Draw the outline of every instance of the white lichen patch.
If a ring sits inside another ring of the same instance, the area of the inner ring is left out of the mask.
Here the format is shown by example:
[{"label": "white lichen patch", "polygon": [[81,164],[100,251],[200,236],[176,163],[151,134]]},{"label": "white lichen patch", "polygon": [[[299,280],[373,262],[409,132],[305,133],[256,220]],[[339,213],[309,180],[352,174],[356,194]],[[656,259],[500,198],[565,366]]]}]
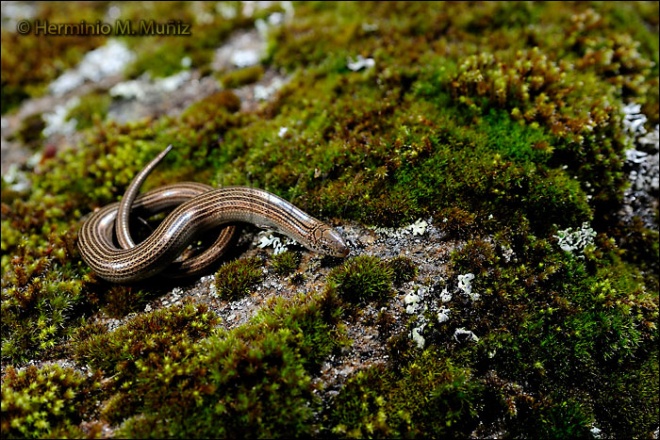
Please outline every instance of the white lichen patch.
[{"label": "white lichen patch", "polygon": [[426,232],[426,227],[427,229],[428,224],[427,222],[421,219],[419,219],[414,223],[408,226],[413,236],[422,235]]},{"label": "white lichen patch", "polygon": [[468,274],[458,275],[458,289],[461,290],[461,294],[472,301],[477,301],[481,296],[477,293],[472,291],[472,281],[475,276],[471,273],[466,273]]},{"label": "white lichen patch", "polygon": [[584,222],[579,229],[568,228],[564,230],[560,230],[554,237],[558,239],[558,244],[561,249],[572,254],[578,253],[582,253],[587,246],[593,244],[593,240],[597,233],[589,226],[588,222]]},{"label": "white lichen patch", "polygon": [[407,235],[419,236],[424,235],[429,224],[428,222],[420,218],[415,222],[409,225],[399,228],[371,227],[370,229],[374,230],[376,233],[383,234],[391,238],[401,238]]},{"label": "white lichen patch", "polygon": [[512,248],[507,246],[502,246],[501,250],[502,256],[503,257],[505,262],[508,263],[512,261],[513,259],[515,262],[515,254]]},{"label": "white lichen patch", "polygon": [[140,79],[122,82],[117,84],[111,88],[109,92],[112,97],[128,100],[135,99],[139,101],[144,101],[154,96],[159,96],[166,93],[170,93],[182,87],[185,83],[189,81],[191,74],[187,69],[178,73],[165,78],[161,78],[156,80],[151,80],[145,75]]},{"label": "white lichen patch", "polygon": [[375,60],[372,58],[365,58],[361,55],[358,55],[355,61],[350,58],[348,58],[347,62],[347,66],[349,70],[354,71],[359,71],[363,69],[369,69],[375,67]]},{"label": "white lichen patch", "polygon": [[406,313],[408,314],[412,314],[416,312],[420,301],[420,296],[414,293],[408,293],[404,298],[404,303],[406,306]]},{"label": "white lichen patch", "polygon": [[419,349],[423,349],[425,345],[425,339],[421,334],[421,333],[426,325],[425,323],[417,327],[413,328],[411,331],[411,338],[416,344]]},{"label": "white lichen patch", "polygon": [[106,44],[87,53],[77,67],[65,72],[49,85],[49,89],[54,95],[59,96],[74,90],[79,87],[87,81],[97,82],[107,77],[120,74],[122,73],[127,65],[134,60],[135,54],[123,43],[117,40],[111,40]]},{"label": "white lichen patch", "polygon": [[[248,31],[238,31],[231,35],[227,41],[216,50],[212,64],[213,70],[220,72],[232,70],[238,68],[244,68],[257,65],[266,53],[266,45],[265,30],[253,29]],[[268,26],[264,21],[261,26]]]},{"label": "white lichen patch", "polygon": [[238,68],[243,68],[252,66],[258,64],[261,57],[261,53],[256,50],[239,50],[234,52],[231,56],[231,61],[234,66]]},{"label": "white lichen patch", "polygon": [[647,117],[641,111],[641,104],[631,103],[623,107],[624,118],[623,121],[624,131],[635,137],[647,133],[644,125],[647,121]]},{"label": "white lichen patch", "polygon": [[[595,425],[593,425],[590,430],[591,433],[594,439],[599,439],[603,438],[602,431],[602,430]],[[658,436],[654,437],[657,438],[657,437]]]},{"label": "white lichen patch", "polygon": [[8,167],[8,171],[1,177],[7,185],[8,184],[10,189],[15,192],[20,193],[28,190],[31,186],[31,181],[28,177],[27,173],[19,169],[18,165],[12,164]]},{"label": "white lichen patch", "polygon": [[77,97],[73,97],[62,105],[57,105],[52,112],[46,112],[41,116],[45,123],[45,126],[42,132],[45,137],[58,134],[65,135],[69,135],[75,132],[77,124],[77,120],[75,119],[66,120],[71,109],[78,105],[81,100]]},{"label": "white lichen patch", "polygon": [[272,231],[263,231],[259,233],[258,244],[257,246],[260,248],[272,247],[274,250],[274,255],[278,255],[288,250],[288,246],[297,243],[296,241],[288,237],[281,238],[278,236],[274,235]]},{"label": "white lichen patch", "polygon": [[[191,73],[187,69],[176,74],[163,78],[159,79],[154,82],[155,86],[158,90],[166,93],[173,92],[181,87],[191,79]],[[185,64],[186,57],[181,61],[182,65]]]},{"label": "white lichen patch", "polygon": [[452,300],[452,295],[445,286],[440,295],[440,299],[442,303],[446,303]]},{"label": "white lichen patch", "polygon": [[279,77],[274,77],[269,83],[265,84],[258,84],[254,86],[254,99],[261,101],[266,101],[270,99],[276,92],[286,84],[287,80]]},{"label": "white lichen patch", "polygon": [[416,315],[412,319],[416,321],[415,327],[409,333],[410,337],[420,350],[424,348],[426,341],[423,335],[423,331],[427,324],[427,319],[424,314],[429,310],[429,306],[425,304],[430,298],[429,294],[431,290],[426,286],[417,286],[413,285],[412,290],[404,296],[403,301],[408,315]]},{"label": "white lichen patch", "polygon": [[444,307],[440,308],[440,309],[437,314],[438,322],[441,323],[447,322],[449,320],[451,311],[449,308]]},{"label": "white lichen patch", "polygon": [[458,342],[468,342],[466,341],[478,342],[479,338],[471,331],[463,328],[457,328],[454,333],[453,338]]}]

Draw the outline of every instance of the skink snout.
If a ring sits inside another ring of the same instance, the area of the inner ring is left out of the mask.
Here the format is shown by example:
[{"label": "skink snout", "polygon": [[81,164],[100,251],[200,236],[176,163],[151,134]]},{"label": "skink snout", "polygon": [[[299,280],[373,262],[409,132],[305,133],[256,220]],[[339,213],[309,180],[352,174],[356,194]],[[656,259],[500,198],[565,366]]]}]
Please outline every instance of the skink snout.
[{"label": "skink snout", "polygon": [[349,254],[350,250],[343,238],[335,229],[327,228],[322,233],[320,240],[320,244],[325,254],[335,257],[345,258]]}]

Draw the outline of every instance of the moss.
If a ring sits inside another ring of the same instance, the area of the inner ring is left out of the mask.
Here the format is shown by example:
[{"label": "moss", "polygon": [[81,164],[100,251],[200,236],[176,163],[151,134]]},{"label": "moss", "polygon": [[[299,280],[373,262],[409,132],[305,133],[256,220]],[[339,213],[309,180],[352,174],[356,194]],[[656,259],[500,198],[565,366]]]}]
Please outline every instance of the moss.
[{"label": "moss", "polygon": [[[493,245],[486,242],[472,241],[453,256],[459,274],[469,271],[477,272],[474,289],[484,294],[477,306],[479,319],[453,317],[457,325],[472,329],[476,333],[490,335],[482,339],[477,362],[487,369],[496,368],[508,377],[529,382],[528,391],[550,399],[549,389],[581,396],[574,402],[559,403],[552,397],[546,409],[528,409],[538,417],[550,410],[549,421],[537,434],[521,421],[510,424],[528,435],[560,436],[569,434],[576,435],[608,405],[601,397],[616,394],[611,387],[598,379],[616,373],[629,387],[638,380],[640,367],[651,354],[641,341],[656,339],[657,329],[653,322],[658,314],[657,304],[640,285],[641,277],[633,272],[602,242],[596,247],[603,249],[602,253],[588,254],[586,263],[557,251],[541,240],[527,240],[524,249],[512,248],[524,264],[514,263],[504,264]],[[641,403],[634,431],[636,435],[653,430],[647,418],[648,408]],[[603,258],[611,260],[606,273],[589,267],[600,267]],[[619,426],[612,429],[622,435],[630,435],[629,427]],[[562,428],[557,417],[567,424]],[[553,434],[555,427],[560,433]]]},{"label": "moss", "polygon": [[77,122],[76,126],[79,131],[90,127],[96,122],[103,120],[107,114],[111,101],[110,95],[102,94],[92,94],[84,97],[80,100],[79,104],[70,110],[67,116],[67,120],[71,120],[75,119]]},{"label": "moss", "polygon": [[378,301],[382,301],[388,298],[393,293],[392,286],[394,272],[392,268],[378,258],[373,256],[363,255],[348,260],[342,265],[332,270],[328,276],[328,280],[332,288],[336,290],[338,296],[350,302],[361,303],[374,300]]},{"label": "moss", "polygon": [[399,256],[388,260],[387,263],[392,269],[392,273],[393,283],[398,286],[405,282],[409,281],[415,278],[418,273],[418,269],[414,262],[409,257]]},{"label": "moss", "polygon": [[163,373],[177,373],[177,369],[171,370],[174,364],[192,353],[194,341],[209,334],[211,329],[219,320],[204,306],[186,304],[141,315],[116,330],[108,332],[101,326],[92,323],[80,328],[74,336],[75,357],[79,362],[100,370],[113,377],[111,390],[115,393],[101,409],[102,416],[114,424],[129,416],[140,404],[144,390],[135,386],[141,383],[140,377],[152,371],[159,371],[161,385],[167,385],[171,379]]},{"label": "moss", "polygon": [[[2,434],[4,438],[27,438],[82,437],[81,422],[93,413],[88,399],[92,396],[97,396],[100,386],[98,373],[87,377],[80,372],[54,364],[39,368],[32,366],[19,370],[9,366],[3,378],[2,395]],[[100,427],[90,426],[91,430],[99,433]]]},{"label": "moss", "polygon": [[237,299],[250,293],[250,288],[263,278],[262,268],[263,262],[257,257],[252,257],[247,259],[240,259],[224,264],[218,271],[215,276],[215,283],[217,290],[219,296],[230,300]]},{"label": "moss", "polygon": [[122,318],[130,313],[140,312],[144,309],[149,300],[161,293],[160,289],[154,287],[148,291],[143,288],[138,288],[134,286],[118,285],[113,285],[103,289],[104,290],[97,295],[92,298],[103,314],[111,318]]},{"label": "moss", "polygon": [[[37,355],[48,357],[53,355],[58,346],[57,341],[72,330],[68,327],[78,320],[80,311],[79,307],[85,302],[82,286],[71,278],[71,264],[67,261],[70,257],[66,244],[61,237],[52,236],[46,241],[47,255],[35,256],[34,248],[30,248],[30,239],[23,238],[20,247],[11,259],[4,258],[2,301],[2,358],[20,362]],[[62,268],[62,273],[53,272],[53,267]]]},{"label": "moss", "polygon": [[[607,430],[618,433],[621,437],[627,436],[632,437],[648,435],[658,418],[660,402],[656,390],[659,386],[658,375],[657,351],[647,354],[634,368],[622,374],[619,370],[604,376],[598,385],[602,386],[596,410],[599,419]],[[610,411],[609,408],[620,408],[622,411]]]},{"label": "moss", "polygon": [[26,118],[22,121],[21,126],[16,134],[16,138],[32,148],[35,148],[40,142],[42,138],[42,131],[46,125],[41,114],[36,114]]},{"label": "moss", "polygon": [[264,68],[260,65],[253,66],[228,72],[224,74],[220,77],[220,81],[225,88],[230,89],[236,88],[259,81],[264,73]]},{"label": "moss", "polygon": [[[64,38],[50,38],[34,34],[36,22],[31,22],[33,28],[31,33],[27,35],[20,34],[13,29],[6,28],[2,29],[2,44],[12,50],[3,50],[1,55],[2,71],[2,114],[17,107],[25,98],[41,96],[46,90],[46,86],[66,70],[80,61],[86,52],[102,45],[107,37],[92,35],[69,35]],[[36,4],[35,19],[52,23],[77,23],[84,20],[90,24],[103,19],[105,4],[91,4],[84,8],[69,4],[59,3],[55,4]],[[29,57],[24,55],[30,53]]]},{"label": "moss", "polygon": [[[342,338],[336,327],[339,315],[331,296],[297,296],[291,301],[274,299],[248,323],[231,331],[219,331],[194,345],[185,342],[180,336],[172,343],[162,347],[142,345],[152,353],[130,363],[140,368],[125,368],[123,362],[118,365],[122,380],[115,383],[114,389],[122,395],[134,396],[132,415],[123,422],[116,434],[129,437],[200,437],[233,435],[254,437],[303,436],[313,433],[313,409],[318,405],[310,375],[320,367],[320,361],[342,344]],[[113,397],[108,403],[116,411],[122,407],[122,402]],[[124,337],[131,335],[127,330],[117,329]],[[169,334],[169,327],[161,327]],[[120,335],[110,335],[113,340]],[[119,386],[123,383],[135,385]],[[106,359],[99,355],[97,360]]]},{"label": "moss", "polygon": [[228,142],[224,139],[233,128],[243,125],[251,119],[250,115],[236,113],[240,108],[240,100],[232,91],[222,91],[211,95],[192,105],[181,114],[178,124],[171,130],[171,134],[178,144],[183,147],[181,153],[196,161],[192,165],[198,169],[204,169],[208,172],[209,162],[220,160],[218,168],[235,158],[236,148],[232,141]]},{"label": "moss", "polygon": [[[161,350],[170,343],[190,338],[194,340],[207,335],[212,327],[218,323],[217,318],[209,312],[206,306],[187,303],[166,309],[143,314],[133,319],[126,325],[110,333],[93,324],[88,329],[81,327],[81,333],[77,334],[76,355],[78,361],[83,362],[101,370],[118,372],[123,370],[127,376],[135,371],[141,357],[147,358],[150,352]],[[148,340],[143,339],[144,331],[150,332],[151,336]]]},{"label": "moss", "polygon": [[[471,57],[462,64],[457,75],[450,83],[454,97],[478,114],[496,108],[508,109],[513,119],[528,123],[533,127],[542,126],[559,138],[555,143],[562,149],[557,154],[565,162],[573,162],[572,169],[584,178],[586,173],[592,177],[594,197],[598,200],[607,201],[622,194],[624,182],[621,170],[622,165],[621,156],[624,146],[624,138],[611,127],[622,126],[611,103],[614,99],[615,89],[611,89],[609,97],[598,94],[590,95],[591,102],[585,103],[583,93],[573,93],[572,82],[565,80],[568,67],[550,60],[536,48],[532,51],[516,54],[516,60],[498,60],[491,54]],[[601,84],[589,73],[585,76],[579,75],[577,80],[594,87]],[[513,62],[512,68],[507,67]]]},{"label": "moss", "polygon": [[565,438],[593,438],[591,427],[593,423],[593,416],[586,407],[574,399],[565,397],[558,393],[534,406],[521,405],[520,418],[525,420],[524,424],[520,424],[513,429],[511,434],[515,436],[536,436],[540,438],[558,439]]},{"label": "moss", "polygon": [[478,224],[476,215],[473,213],[458,207],[449,207],[438,212],[434,217],[441,225],[443,232],[446,233],[449,238],[456,238],[469,236],[476,232],[480,225]]},{"label": "moss", "polygon": [[[127,69],[127,76],[137,78],[141,73],[148,72],[153,78],[161,78],[174,75],[187,68],[184,59],[190,59],[185,46],[178,44],[173,45],[162,45],[158,46],[151,52],[143,53],[138,56],[136,61]],[[208,60],[203,61],[208,62]]]},{"label": "moss", "polygon": [[442,354],[426,350],[416,361],[404,366],[398,372],[378,366],[361,371],[351,378],[332,403],[325,415],[327,419],[328,434],[354,438],[363,437],[391,438],[396,437],[425,437],[429,434],[468,437],[478,424],[477,411],[482,399],[483,386],[475,381],[470,381],[471,371],[453,365]]},{"label": "moss", "polygon": [[189,123],[192,122],[198,118],[200,114],[208,116],[215,114],[222,116],[224,111],[231,113],[234,113],[240,109],[241,101],[232,91],[220,91],[209,96],[197,102],[187,109],[185,111],[182,116],[183,120]]},{"label": "moss", "polygon": [[276,274],[283,275],[288,275],[295,271],[298,267],[300,263],[301,259],[301,254],[297,252],[286,251],[274,256],[273,256],[271,264]]},{"label": "moss", "polygon": [[[445,138],[439,133],[433,141],[435,153],[414,166],[405,166],[396,172],[398,181],[393,191],[421,205],[432,205],[449,209],[449,205],[467,212],[478,212],[485,216],[492,214],[496,221],[521,215],[533,222],[536,228],[547,231],[555,224],[573,224],[591,217],[591,209],[587,203],[587,196],[577,183],[562,170],[549,170],[543,166],[526,162],[520,163],[505,159],[501,154],[488,151],[491,147],[477,137],[475,144],[468,139]],[[420,173],[427,177],[423,179],[416,178]],[[566,218],[569,212],[572,218]]]},{"label": "moss", "polygon": [[660,243],[658,231],[645,227],[639,218],[635,216],[629,224],[625,225],[621,224],[614,228],[612,234],[616,241],[623,251],[622,258],[641,268],[642,272],[648,274],[646,283],[650,291],[657,290],[660,288],[657,277],[654,278],[651,274],[656,274],[660,273]]}]

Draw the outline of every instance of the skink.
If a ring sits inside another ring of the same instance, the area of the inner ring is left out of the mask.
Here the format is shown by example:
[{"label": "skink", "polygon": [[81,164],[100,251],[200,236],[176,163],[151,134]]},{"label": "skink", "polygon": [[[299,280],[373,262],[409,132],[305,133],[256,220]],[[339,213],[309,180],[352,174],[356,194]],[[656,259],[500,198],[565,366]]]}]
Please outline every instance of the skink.
[{"label": "skink", "polygon": [[[208,230],[233,223],[242,222],[269,227],[292,238],[309,249],[322,254],[343,258],[349,253],[349,249],[340,234],[330,226],[309,215],[290,203],[275,195],[263,190],[246,187],[227,187],[207,190],[208,186],[196,183],[180,183],[165,186],[148,192],[136,198],[129,210],[144,211],[151,213],[178,205],[160,224],[152,234],[142,242],[132,248],[126,213],[116,226],[126,231],[117,235],[128,248],[124,249],[114,244],[113,235],[117,220],[120,203],[111,204],[93,213],[82,225],[79,232],[78,245],[82,258],[98,276],[112,282],[127,283],[142,280],[155,275],[167,268],[199,235]],[[200,272],[214,262],[217,257],[210,254],[219,254],[232,231],[226,226],[210,253],[179,262],[189,274]],[[136,177],[128,188],[129,198],[134,197],[142,181],[169,150],[169,146]]]}]

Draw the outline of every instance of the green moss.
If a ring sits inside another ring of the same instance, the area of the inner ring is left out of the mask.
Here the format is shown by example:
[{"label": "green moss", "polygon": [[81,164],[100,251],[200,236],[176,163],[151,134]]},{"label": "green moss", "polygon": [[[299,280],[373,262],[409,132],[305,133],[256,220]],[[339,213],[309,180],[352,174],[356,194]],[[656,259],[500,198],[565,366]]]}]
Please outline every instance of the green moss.
[{"label": "green moss", "polygon": [[[76,357],[79,361],[105,371],[122,372],[123,375],[132,375],[138,367],[141,359],[149,357],[149,353],[162,351],[170,343],[174,344],[178,341],[190,339],[194,340],[207,335],[212,327],[218,323],[217,317],[210,313],[206,307],[202,305],[187,304],[143,314],[131,320],[125,325],[110,333],[93,324],[83,327],[76,336]],[[151,335],[147,340],[143,339],[145,330]],[[118,377],[119,382],[123,379]]]},{"label": "green moss", "polygon": [[[524,216],[540,231],[547,231],[555,224],[575,224],[591,217],[591,209],[587,202],[587,196],[576,181],[570,178],[565,171],[554,169],[549,170],[544,166],[527,162],[520,163],[504,159],[500,154],[490,151],[491,145],[478,138],[473,140],[447,137],[438,134],[433,141],[435,152],[432,156],[422,159],[414,166],[403,166],[396,173],[398,180],[393,191],[419,205],[430,205],[472,212],[479,212],[486,216],[493,215],[494,220],[508,223],[510,218]],[[421,180],[416,177],[421,174],[427,177]]]},{"label": "green moss", "polygon": [[274,256],[273,256],[271,264],[275,273],[282,275],[288,275],[294,272],[298,267],[300,263],[301,258],[301,254],[296,252],[286,251]]},{"label": "green moss", "polygon": [[458,207],[450,207],[439,211],[434,218],[441,223],[443,232],[447,234],[449,238],[454,238],[470,236],[479,228],[476,215],[473,213]]},{"label": "green moss", "polygon": [[[657,391],[659,384],[658,357],[658,352],[654,350],[643,357],[634,367],[622,374],[619,369],[603,376],[597,385],[602,386],[596,409],[598,420],[602,420],[604,428],[613,432],[617,432],[620,437],[630,437],[645,436],[653,430],[653,425],[657,425],[660,403]],[[619,408],[622,410],[613,412],[608,408]]]},{"label": "green moss", "polygon": [[[310,435],[314,430],[313,411],[319,403],[309,374],[320,367],[320,361],[343,343],[336,326],[339,316],[334,300],[329,296],[297,295],[293,301],[273,300],[248,323],[229,332],[220,331],[194,345],[182,345],[184,341],[178,338],[173,344],[156,349],[147,357],[148,365],[136,360],[139,369],[124,368],[119,364],[122,374],[133,386],[116,386],[116,390],[136,397],[133,415],[125,421],[117,432],[119,436],[136,437],[207,437],[211,436],[292,437]],[[108,403],[118,410],[122,405],[116,398]]]},{"label": "green moss", "polygon": [[104,119],[110,106],[111,100],[110,96],[106,94],[92,94],[84,97],[80,100],[79,104],[70,110],[67,116],[67,120],[75,119],[78,122],[76,126],[78,130],[82,130],[91,127],[95,122],[99,122]]},{"label": "green moss", "polygon": [[[78,320],[80,311],[78,307],[86,301],[80,283],[72,279],[69,248],[62,237],[52,236],[42,245],[36,236],[26,237],[19,237],[20,245],[11,259],[3,255],[2,324],[2,359],[17,362],[25,361],[34,356],[48,357],[53,355],[57,349],[59,339],[71,333],[71,326]],[[44,255],[35,256],[35,250],[45,246]],[[3,220],[3,227],[7,227],[7,220]],[[52,268],[57,268],[62,272],[55,272]],[[34,248],[30,247],[33,242]]]},{"label": "green moss", "polygon": [[655,291],[660,290],[659,279],[651,274],[660,274],[660,243],[658,230],[654,230],[644,226],[639,218],[635,216],[629,224],[625,225],[618,225],[612,232],[613,237],[624,251],[622,256],[624,260],[628,261],[640,268],[642,272],[646,274],[646,283],[649,291]]},{"label": "green moss", "polygon": [[392,269],[393,273],[392,275],[393,283],[398,286],[405,282],[409,281],[415,278],[418,273],[418,269],[414,262],[409,257],[399,256],[388,260],[387,263]]},{"label": "green moss", "polygon": [[572,398],[557,393],[545,400],[541,401],[536,408],[525,406],[520,411],[520,419],[525,421],[513,429],[511,434],[516,436],[554,439],[571,438],[593,438],[591,427],[593,423],[593,416],[588,407]]},{"label": "green moss", "polygon": [[263,263],[259,257],[253,257],[252,258],[235,260],[225,264],[219,269],[215,276],[215,283],[219,297],[234,300],[249,294],[251,287],[261,280],[263,276],[262,268]]},{"label": "green moss", "polygon": [[42,137],[42,131],[46,125],[41,114],[36,114],[26,118],[22,121],[21,126],[16,134],[17,139],[32,148],[38,147]]},{"label": "green moss", "polygon": [[[69,35],[64,38],[50,38],[43,35],[35,35],[36,21],[30,20],[32,28],[31,34],[23,35],[8,27],[2,28],[2,44],[12,50],[3,50],[1,55],[2,71],[2,110],[3,114],[19,106],[21,102],[27,98],[41,96],[46,90],[46,86],[66,70],[80,61],[86,52],[102,45],[107,37],[92,35]],[[57,2],[53,4],[35,4],[35,19],[52,23],[77,23],[83,20],[89,23],[94,23],[98,20],[103,20],[105,5],[101,3],[88,5],[84,9],[75,5]]]},{"label": "green moss", "polygon": [[228,72],[224,74],[220,77],[220,81],[225,88],[230,89],[236,88],[259,81],[264,73],[263,67],[259,65],[249,67]]},{"label": "green moss", "polygon": [[80,328],[74,337],[75,357],[81,363],[103,371],[113,377],[112,388],[116,394],[109,399],[101,410],[105,418],[114,423],[130,416],[139,406],[143,400],[141,394],[145,391],[136,386],[145,382],[142,377],[158,370],[160,386],[168,386],[170,379],[169,374],[177,374],[176,363],[191,355],[195,340],[208,335],[212,327],[218,323],[217,317],[209,312],[205,306],[187,304],[140,315],[115,331],[107,332],[101,325],[91,324]]},{"label": "green moss", "polygon": [[378,366],[361,371],[352,377],[333,401],[326,414],[329,434],[352,438],[371,437],[385,438],[404,437],[425,437],[430,433],[455,437],[467,437],[478,425],[477,413],[485,387],[475,381],[470,380],[471,374],[469,370],[455,366],[441,354],[430,350],[424,352],[416,361],[404,366],[398,372]]},{"label": "green moss", "polygon": [[[642,278],[621,261],[615,250],[609,250],[607,242],[598,242],[599,253],[587,253],[586,262],[561,252],[547,242],[527,238],[523,248],[516,247],[514,239],[508,243],[521,263],[504,263],[491,243],[474,240],[453,255],[457,273],[473,272],[477,274],[473,288],[483,294],[476,306],[480,319],[453,316],[455,323],[487,337],[482,338],[475,361],[498,370],[507,377],[529,383],[528,391],[549,398],[548,389],[580,397],[569,403],[552,398],[545,409],[529,409],[534,417],[549,418],[534,431],[521,419],[512,423],[513,432],[519,429],[527,436],[538,435],[550,436],[577,435],[586,428],[588,422],[610,405],[608,396],[616,395],[615,387],[634,387],[640,376],[639,370],[653,352],[642,342],[657,339],[656,321],[658,314],[657,302],[642,288]],[[648,406],[640,400],[633,435],[642,435],[653,430]],[[632,426],[617,425],[610,428],[622,436],[631,435]],[[611,373],[623,378],[615,385],[601,381]],[[603,259],[611,260],[605,271],[589,269],[603,264]]]},{"label": "green moss", "polygon": [[122,318],[130,313],[143,311],[149,300],[163,293],[157,288],[147,290],[125,285],[113,285],[106,288],[98,295],[93,298],[101,313],[111,318]]},{"label": "green moss", "polygon": [[379,301],[385,300],[393,293],[392,286],[394,272],[391,266],[380,260],[377,256],[362,255],[348,260],[342,265],[332,270],[328,276],[329,285],[337,292],[338,296],[350,302],[361,303],[374,300]]},{"label": "green moss", "polygon": [[[605,89],[608,94],[604,96],[603,92],[584,95],[584,90],[575,93],[572,84],[577,80],[591,87],[603,87],[591,70],[572,72],[577,77],[567,81],[569,66],[553,62],[536,47],[532,51],[515,54],[515,59],[499,60],[491,54],[473,56],[464,61],[450,84],[453,96],[477,114],[497,108],[507,109],[514,120],[530,124],[532,128],[543,127],[558,140],[544,141],[546,152],[553,152],[549,145],[555,144],[560,148],[556,156],[585,180],[591,179],[593,193],[596,200],[607,201],[621,195],[624,184],[621,155],[625,144],[621,131],[612,128],[622,125],[612,104],[616,93],[623,93],[620,88]],[[585,98],[591,101],[585,104]],[[526,144],[535,145],[533,141]]]},{"label": "green moss", "polygon": [[[4,438],[30,438],[79,437],[83,436],[80,423],[91,415],[93,410],[89,402],[90,397],[98,395],[100,386],[98,374],[86,376],[77,371],[54,364],[38,368],[33,365],[19,371],[10,365],[3,376],[2,397],[2,434]],[[100,426],[90,426],[90,433],[100,431]]]},{"label": "green moss", "polygon": [[153,51],[140,54],[136,61],[127,69],[127,76],[132,77],[138,77],[141,73],[148,72],[153,78],[159,78],[171,76],[187,69],[184,59],[190,59],[185,46],[181,45],[161,45],[156,47]]}]

